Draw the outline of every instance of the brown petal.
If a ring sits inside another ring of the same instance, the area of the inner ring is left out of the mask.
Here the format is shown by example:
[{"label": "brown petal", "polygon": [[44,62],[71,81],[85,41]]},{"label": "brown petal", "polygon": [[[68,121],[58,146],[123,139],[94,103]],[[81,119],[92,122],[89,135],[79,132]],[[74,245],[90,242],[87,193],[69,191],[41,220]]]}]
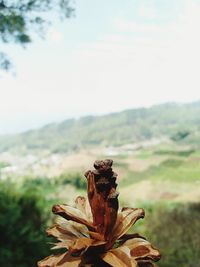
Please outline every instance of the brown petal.
[{"label": "brown petal", "polygon": [[139,209],[124,208],[121,212],[118,213],[118,216],[117,221],[110,236],[111,236],[110,243],[111,245],[118,239],[125,234],[136,221],[141,218],[144,218],[144,210],[139,208]]},{"label": "brown petal", "polygon": [[108,241],[110,233],[112,230],[115,224],[117,219],[118,209],[118,197],[119,193],[113,188],[110,190],[110,194],[108,196],[107,201],[105,207],[105,215],[104,219],[105,231],[105,237]]},{"label": "brown petal", "polygon": [[133,233],[131,234],[125,234],[119,238],[120,244],[122,244],[126,241],[130,239],[137,238],[141,238],[145,240],[147,239],[137,233]]},{"label": "brown petal", "polygon": [[122,245],[125,245],[129,247],[131,256],[135,259],[138,260],[138,259],[142,260],[142,259],[146,260],[150,260],[157,261],[161,258],[160,252],[151,245],[151,243],[144,239],[140,238],[136,238],[128,240]]},{"label": "brown petal", "polygon": [[73,257],[68,253],[63,253],[65,254],[53,255],[52,255],[38,262],[38,267],[65,267],[66,265],[72,267],[78,267],[81,262],[81,259],[78,257]]},{"label": "brown petal", "polygon": [[70,251],[69,251],[72,256],[75,255],[80,255],[84,253],[88,248],[97,247],[99,246],[100,247],[105,244],[105,241],[94,240],[89,238],[79,238],[79,240],[78,238],[70,249]]},{"label": "brown petal", "polygon": [[138,267],[138,266],[137,262],[133,259],[131,259],[131,266],[134,267]]},{"label": "brown petal", "polygon": [[92,239],[103,241],[105,240],[103,235],[100,234],[96,232],[88,231],[88,233]]},{"label": "brown petal", "polygon": [[63,218],[62,217],[58,217],[57,220],[58,225],[64,229],[65,229],[76,236],[77,237],[89,237],[88,230],[88,229],[85,225],[72,221],[67,221]]},{"label": "brown petal", "polygon": [[56,243],[55,244],[51,249],[54,250],[58,249],[65,248],[68,250],[73,244],[75,242],[71,241],[67,240],[69,241],[64,241]]},{"label": "brown petal", "polygon": [[69,253],[73,256],[77,255],[79,256],[81,254],[92,244],[93,240],[89,238],[80,238],[76,240],[73,245],[70,249]]},{"label": "brown petal", "polygon": [[92,215],[90,207],[88,202],[85,197],[79,196],[78,196],[75,201],[76,207],[78,209],[85,214],[86,218],[90,221],[92,221]]},{"label": "brown petal", "polygon": [[88,182],[88,187],[87,189],[88,193],[88,197],[93,217],[93,223],[96,227],[98,233],[102,234],[106,237],[113,227],[116,221],[118,208],[118,194],[116,191],[116,185],[115,181],[116,179],[113,175],[113,173],[109,165],[111,163],[104,161],[100,161],[100,167],[103,166],[102,168],[105,169],[102,173],[97,171],[90,171],[86,173],[86,175]]},{"label": "brown petal", "polygon": [[67,229],[65,229],[58,225],[55,225],[53,226],[46,230],[48,231],[47,232],[48,236],[52,236],[57,238],[57,239],[61,241],[66,240],[73,240],[77,239],[77,236],[73,233]]},{"label": "brown petal", "polygon": [[101,258],[106,262],[112,266],[116,267],[131,267],[135,265],[132,265],[130,256],[129,251],[129,249],[127,252],[125,247],[121,248],[113,249],[102,255]]},{"label": "brown petal", "polygon": [[89,202],[90,204],[93,217],[93,222],[96,227],[97,227],[97,231],[100,233],[103,233],[104,231],[104,216],[105,212],[104,207],[104,199],[102,199],[101,195],[97,193],[96,187],[95,186],[95,182],[94,175],[91,171],[87,173],[88,185],[87,189]]},{"label": "brown petal", "polygon": [[59,261],[55,267],[67,267],[65,266],[74,267],[79,267],[81,262],[81,258],[79,257],[73,257],[69,254],[71,253],[66,253],[63,258]]},{"label": "brown petal", "polygon": [[62,205],[54,205],[52,209],[53,213],[62,217],[66,219],[66,220],[70,220],[78,223],[83,224],[88,227],[89,230],[95,230],[92,224],[92,222],[88,221],[86,215],[84,213],[77,209],[73,207],[64,204]]},{"label": "brown petal", "polygon": [[62,260],[66,253],[63,254],[53,255],[52,255],[42,260],[37,263],[38,267],[56,267],[58,262]]},{"label": "brown petal", "polygon": [[86,214],[86,201],[85,197],[79,196],[78,196],[75,201],[76,207],[78,209],[85,214]]}]

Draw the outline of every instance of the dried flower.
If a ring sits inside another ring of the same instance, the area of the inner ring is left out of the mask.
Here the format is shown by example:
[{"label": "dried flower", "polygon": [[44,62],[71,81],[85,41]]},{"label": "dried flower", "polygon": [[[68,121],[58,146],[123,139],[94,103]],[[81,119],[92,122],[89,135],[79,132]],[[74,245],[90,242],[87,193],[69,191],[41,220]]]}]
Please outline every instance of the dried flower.
[{"label": "dried flower", "polygon": [[74,207],[66,205],[55,205],[52,209],[53,213],[60,216],[65,219],[61,221],[47,230],[48,235],[56,238],[59,242],[54,245],[53,249],[65,249],[64,253],[52,255],[38,262],[38,267],[87,267],[107,267],[111,266],[118,267],[151,267],[156,266],[153,262],[160,259],[160,254],[158,250],[154,248],[145,238],[137,234],[127,234],[127,232],[134,223],[139,219],[144,217],[144,210],[139,208],[123,208],[118,212],[118,193],[116,190],[117,185],[116,182],[117,174],[112,171],[112,160],[105,160],[103,161],[96,161],[94,164],[95,170],[87,172],[85,175],[87,179],[87,189],[89,204],[84,197],[77,197]]}]

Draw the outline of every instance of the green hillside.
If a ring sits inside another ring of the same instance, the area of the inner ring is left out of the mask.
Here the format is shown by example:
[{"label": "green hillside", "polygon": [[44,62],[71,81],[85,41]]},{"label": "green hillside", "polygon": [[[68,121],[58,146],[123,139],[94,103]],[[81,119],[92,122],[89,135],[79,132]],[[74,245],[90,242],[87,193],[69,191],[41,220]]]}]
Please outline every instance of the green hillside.
[{"label": "green hillside", "polygon": [[53,123],[36,130],[31,130],[18,135],[4,136],[0,137],[0,152],[10,150],[19,152],[20,151],[35,150],[48,150],[51,152],[60,152],[75,151],[86,147],[97,146],[118,146],[155,138],[165,137],[173,139],[175,141],[181,141],[198,144],[199,143],[200,131],[200,102],[194,102],[196,103],[184,104],[169,103],[146,108],[133,109],[101,116],[89,116],[78,119],[69,119],[59,123]]}]

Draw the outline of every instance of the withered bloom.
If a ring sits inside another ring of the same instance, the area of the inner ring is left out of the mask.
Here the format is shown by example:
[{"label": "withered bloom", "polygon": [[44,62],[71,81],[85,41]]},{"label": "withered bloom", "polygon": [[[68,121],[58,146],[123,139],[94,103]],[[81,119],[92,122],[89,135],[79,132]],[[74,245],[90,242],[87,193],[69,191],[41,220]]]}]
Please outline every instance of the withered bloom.
[{"label": "withered bloom", "polygon": [[87,179],[87,189],[89,204],[84,197],[77,197],[74,207],[66,205],[55,205],[52,210],[54,214],[61,216],[65,219],[61,221],[47,230],[48,235],[56,237],[59,242],[54,245],[53,249],[65,249],[65,253],[52,255],[38,262],[38,267],[100,267],[107,267],[111,266],[118,267],[151,267],[156,266],[153,262],[160,259],[160,254],[158,250],[154,248],[145,238],[137,234],[127,234],[127,232],[134,223],[139,219],[144,217],[144,210],[139,208],[123,208],[118,212],[118,194],[116,190],[117,185],[116,182],[117,174],[112,171],[112,160],[105,160],[103,161],[96,161],[94,164],[95,170],[87,172],[85,175]]}]

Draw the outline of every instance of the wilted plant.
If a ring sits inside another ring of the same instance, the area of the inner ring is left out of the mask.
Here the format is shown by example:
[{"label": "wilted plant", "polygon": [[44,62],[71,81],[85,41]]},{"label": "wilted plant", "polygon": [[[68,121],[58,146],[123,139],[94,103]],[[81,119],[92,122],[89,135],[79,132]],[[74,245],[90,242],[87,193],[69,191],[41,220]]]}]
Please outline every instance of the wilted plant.
[{"label": "wilted plant", "polygon": [[127,234],[127,232],[134,223],[139,219],[144,217],[144,210],[139,208],[123,208],[118,212],[118,194],[116,190],[117,185],[116,182],[117,174],[112,171],[112,160],[106,160],[102,161],[96,161],[94,164],[95,170],[86,172],[87,184],[87,190],[89,205],[84,197],[77,197],[75,203],[76,207],[72,207],[67,205],[55,205],[52,209],[53,213],[60,216],[66,220],[61,219],[58,223],[47,230],[48,235],[56,237],[59,242],[54,245],[53,249],[66,249],[63,253],[52,255],[37,263],[39,267],[78,267],[82,266],[86,267],[107,267],[111,266],[118,267],[151,267],[156,266],[153,262],[160,259],[160,254],[158,250],[154,248],[145,238],[137,234]]}]

